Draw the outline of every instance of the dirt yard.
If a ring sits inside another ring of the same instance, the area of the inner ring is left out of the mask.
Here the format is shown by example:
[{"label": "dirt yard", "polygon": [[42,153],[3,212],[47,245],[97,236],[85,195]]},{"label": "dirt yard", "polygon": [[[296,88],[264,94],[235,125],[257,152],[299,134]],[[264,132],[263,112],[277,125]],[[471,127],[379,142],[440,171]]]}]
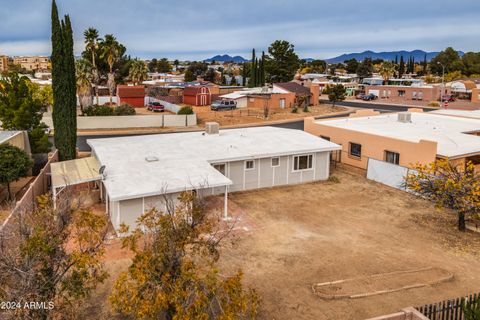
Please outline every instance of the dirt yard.
[{"label": "dirt yard", "polygon": [[[262,299],[260,319],[362,319],[398,311],[403,307],[420,305],[479,291],[480,279],[478,272],[480,265],[480,234],[456,232],[455,215],[450,212],[439,211],[431,204],[400,191],[366,180],[359,170],[340,168],[332,171],[341,183],[323,182],[229,194],[229,213],[238,220],[228,239],[223,242],[220,265],[226,275],[241,268],[245,275],[245,285],[256,288]],[[99,287],[85,311],[87,315],[95,314],[98,319],[113,319],[108,310],[107,296],[118,273],[128,267],[131,255],[120,247],[119,240],[112,240],[106,249],[106,266],[111,275],[105,284]],[[336,299],[325,299],[325,294],[362,294],[377,291],[396,289],[411,285],[411,289],[364,297]],[[328,285],[319,289],[318,284],[347,279],[345,284]],[[223,206],[222,197],[212,198],[213,208]]]},{"label": "dirt yard", "polygon": [[225,111],[211,111],[209,106],[199,107],[193,107],[194,112],[197,114],[198,124],[199,126],[203,126],[207,122],[213,121],[218,122],[221,126],[230,125],[235,125],[257,123],[268,121],[273,121],[305,118],[309,116],[318,116],[333,113],[347,111],[347,108],[341,107],[333,107],[329,105],[320,105],[313,107],[309,107],[309,112],[303,112],[303,108],[298,108],[298,113],[292,113],[290,109],[282,109],[270,110],[269,113],[268,119],[264,119],[264,113],[262,109],[240,109]]},{"label": "dirt yard", "polygon": [[[420,305],[479,291],[480,285],[479,267],[480,235],[471,233],[459,234],[455,228],[455,216],[450,213],[440,212],[429,203],[404,193],[367,180],[358,174],[338,170],[334,174],[340,178],[341,183],[326,182],[231,194],[230,201],[237,214],[247,221],[241,229],[250,231],[237,234],[233,243],[226,243],[222,255],[222,266],[231,271],[240,268],[244,271],[246,284],[256,288],[262,297],[262,319],[362,319],[398,311],[403,307]],[[343,289],[358,293],[363,293],[425,283],[432,283],[453,274],[453,279],[436,285],[353,299],[328,300],[312,293],[312,285],[337,280],[367,277],[372,275],[417,270],[405,276],[391,277],[370,282],[358,281]],[[248,227],[248,221],[255,221],[254,227]],[[424,269],[432,267],[432,273]]]}]

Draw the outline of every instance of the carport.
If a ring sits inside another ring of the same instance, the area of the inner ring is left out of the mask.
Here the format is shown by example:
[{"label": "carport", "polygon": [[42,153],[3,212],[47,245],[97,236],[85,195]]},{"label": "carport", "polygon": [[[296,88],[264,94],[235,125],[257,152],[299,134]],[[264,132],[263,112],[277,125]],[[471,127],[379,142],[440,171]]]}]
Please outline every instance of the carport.
[{"label": "carport", "polygon": [[[88,157],[84,158],[52,163],[51,166],[51,176],[53,199],[54,208],[56,208],[57,197],[66,187],[80,184],[102,180],[102,175],[100,172],[100,168],[98,160],[94,157]],[[102,188],[100,188],[101,192],[102,192]],[[101,197],[103,198],[102,193]]]}]

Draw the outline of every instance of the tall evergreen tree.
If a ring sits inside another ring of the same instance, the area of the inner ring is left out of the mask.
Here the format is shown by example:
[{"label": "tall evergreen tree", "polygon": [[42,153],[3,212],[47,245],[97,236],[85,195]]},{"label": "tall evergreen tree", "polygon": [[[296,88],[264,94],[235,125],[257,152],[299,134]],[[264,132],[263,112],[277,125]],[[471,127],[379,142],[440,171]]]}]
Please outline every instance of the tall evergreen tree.
[{"label": "tall evergreen tree", "polygon": [[395,58],[395,64],[398,64],[398,55],[396,55]]},{"label": "tall evergreen tree", "polygon": [[259,72],[260,76],[260,81],[259,85],[261,86],[265,86],[265,54],[263,50],[262,52],[262,56],[261,56]]},{"label": "tall evergreen tree", "polygon": [[425,75],[427,72],[427,55],[426,52],[424,56],[423,67],[423,74]]},{"label": "tall evergreen tree", "polygon": [[405,63],[403,58],[403,54],[400,58],[399,73],[399,78],[402,78],[403,74],[404,76],[405,70]]},{"label": "tall evergreen tree", "polygon": [[52,42],[52,53],[51,57],[52,65],[52,75],[53,97],[54,101],[53,110],[54,137],[55,145],[59,153],[59,158],[61,161],[74,159],[76,154],[76,132],[77,128],[76,117],[76,92],[75,63],[73,51],[73,37],[70,19],[66,14],[63,21],[58,18],[58,9],[54,0],[52,2],[52,34],[51,38]]},{"label": "tall evergreen tree", "polygon": [[247,69],[246,62],[243,62],[242,67],[242,86],[244,86],[245,88],[246,83],[247,73]]},{"label": "tall evergreen tree", "polygon": [[255,87],[257,82],[256,77],[256,60],[255,49],[252,49],[252,53],[251,68],[250,76],[249,87]]}]

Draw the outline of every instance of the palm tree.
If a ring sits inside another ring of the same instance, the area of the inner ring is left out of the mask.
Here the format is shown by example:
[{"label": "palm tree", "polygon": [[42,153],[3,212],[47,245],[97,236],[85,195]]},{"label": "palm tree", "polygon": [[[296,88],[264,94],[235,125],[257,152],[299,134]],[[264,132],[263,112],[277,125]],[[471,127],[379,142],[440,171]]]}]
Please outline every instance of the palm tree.
[{"label": "palm tree", "polygon": [[84,31],[84,36],[86,48],[85,46],[86,52],[90,52],[91,56],[92,71],[93,79],[93,83],[95,88],[96,100],[96,104],[99,105],[99,99],[98,86],[99,76],[95,61],[96,51],[98,48],[98,42],[102,40],[99,38],[99,34],[97,29],[90,27]]},{"label": "palm tree", "polygon": [[396,65],[393,63],[389,61],[383,61],[379,69],[379,73],[382,77],[384,81],[384,84],[388,84],[388,80],[393,76],[396,70]]},{"label": "palm tree", "polygon": [[100,47],[102,51],[100,57],[105,60],[109,66],[109,70],[107,82],[107,85],[109,89],[110,101],[110,105],[113,105],[112,97],[116,87],[114,75],[113,68],[114,63],[120,58],[120,45],[114,36],[110,34],[106,35],[105,34],[105,38],[101,43]]},{"label": "palm tree", "polygon": [[147,73],[148,71],[146,66],[144,62],[140,60],[136,59],[131,62],[131,63],[129,71],[129,77],[132,82],[136,85],[142,82],[147,79]]},{"label": "palm tree", "polygon": [[90,106],[92,103],[92,82],[93,76],[91,63],[85,59],[81,59],[76,61],[75,65],[76,73],[76,84],[78,97],[82,114],[84,114],[84,107]]}]

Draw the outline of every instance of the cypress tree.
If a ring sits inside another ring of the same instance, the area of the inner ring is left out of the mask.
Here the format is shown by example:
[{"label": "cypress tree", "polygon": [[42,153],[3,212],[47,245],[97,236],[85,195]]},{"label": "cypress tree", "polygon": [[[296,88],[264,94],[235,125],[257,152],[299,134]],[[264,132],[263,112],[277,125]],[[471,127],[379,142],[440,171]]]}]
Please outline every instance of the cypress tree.
[{"label": "cypress tree", "polygon": [[77,128],[76,117],[76,94],[75,71],[75,64],[73,50],[73,37],[70,19],[67,14],[61,22],[59,19],[57,6],[54,0],[52,2],[52,34],[51,38],[52,42],[52,53],[51,57],[52,65],[52,82],[54,103],[52,116],[54,127],[54,137],[55,145],[58,150],[60,161],[74,159],[76,154],[76,132]]},{"label": "cypress tree", "polygon": [[399,78],[403,78],[402,77],[405,72],[405,65],[403,57],[403,54],[400,58],[399,73]]},{"label": "cypress tree", "polygon": [[257,82],[256,75],[256,71],[257,67],[256,66],[256,62],[255,49],[252,49],[252,58],[251,67],[250,78],[249,87],[255,87]]},{"label": "cypress tree", "polygon": [[259,62],[258,57],[255,62],[255,67],[256,65],[255,72],[256,76],[255,77],[256,80],[255,87],[258,87],[260,84],[260,73]]},{"label": "cypress tree", "polygon": [[398,55],[396,55],[395,58],[395,64],[398,64]]},{"label": "cypress tree", "polygon": [[423,74],[425,75],[427,71],[427,55],[426,52],[424,56],[423,67]]},{"label": "cypress tree", "polygon": [[265,54],[263,50],[260,62],[260,86],[265,86]]},{"label": "cypress tree", "polygon": [[247,63],[243,62],[242,73],[242,86],[244,86],[245,88],[246,82],[247,73],[246,70],[246,64]]}]

